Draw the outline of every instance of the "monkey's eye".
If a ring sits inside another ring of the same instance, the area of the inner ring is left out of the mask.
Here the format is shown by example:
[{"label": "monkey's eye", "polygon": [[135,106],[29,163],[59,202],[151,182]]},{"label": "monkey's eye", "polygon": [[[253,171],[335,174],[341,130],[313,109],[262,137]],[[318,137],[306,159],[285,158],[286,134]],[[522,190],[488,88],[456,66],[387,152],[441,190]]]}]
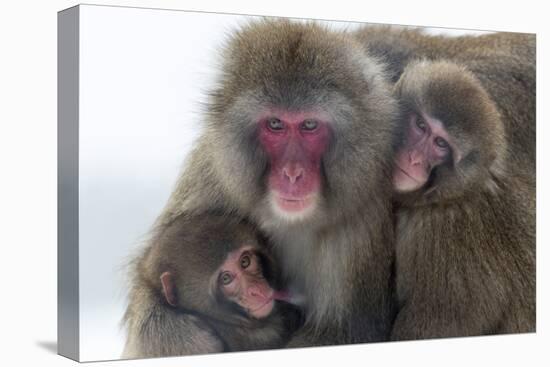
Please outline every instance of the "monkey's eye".
[{"label": "monkey's eye", "polygon": [[230,284],[233,280],[234,278],[232,274],[228,272],[223,272],[225,273],[220,274],[220,280],[221,284],[225,286]]},{"label": "monkey's eye", "polygon": [[449,147],[449,145],[447,141],[440,137],[437,137],[435,140],[435,144],[440,148],[444,149],[448,149]]},{"label": "monkey's eye", "polygon": [[244,269],[245,269],[251,264],[251,260],[250,255],[245,255],[241,257],[240,262],[240,266]]},{"label": "monkey's eye", "polygon": [[426,122],[419,116],[417,116],[416,120],[416,124],[418,128],[422,131],[426,131]]},{"label": "monkey's eye", "polygon": [[318,125],[318,123],[316,120],[310,119],[306,119],[308,120],[303,121],[302,125],[302,129],[305,130],[311,131],[316,129]]},{"label": "monkey's eye", "polygon": [[283,130],[284,126],[284,125],[281,120],[280,120],[276,118],[269,118],[267,121],[268,128],[274,131],[279,131]]}]

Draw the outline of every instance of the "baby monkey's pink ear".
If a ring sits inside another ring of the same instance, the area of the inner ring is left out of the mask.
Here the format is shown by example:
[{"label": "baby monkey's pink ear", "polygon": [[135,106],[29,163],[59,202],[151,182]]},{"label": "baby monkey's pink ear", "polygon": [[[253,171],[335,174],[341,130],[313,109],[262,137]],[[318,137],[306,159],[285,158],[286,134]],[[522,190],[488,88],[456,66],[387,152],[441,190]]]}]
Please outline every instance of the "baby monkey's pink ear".
[{"label": "baby monkey's pink ear", "polygon": [[166,300],[168,304],[175,307],[177,305],[176,290],[174,284],[173,275],[169,272],[165,272],[161,274],[160,278],[162,286],[162,290]]}]

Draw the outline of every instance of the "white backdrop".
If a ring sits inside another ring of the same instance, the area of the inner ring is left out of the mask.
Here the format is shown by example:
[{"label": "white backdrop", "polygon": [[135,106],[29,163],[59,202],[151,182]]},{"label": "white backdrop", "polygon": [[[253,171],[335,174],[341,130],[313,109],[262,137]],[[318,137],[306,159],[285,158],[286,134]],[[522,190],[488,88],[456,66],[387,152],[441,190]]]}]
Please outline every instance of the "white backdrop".
[{"label": "white backdrop", "polygon": [[[3,295],[0,305],[0,345],[2,349],[0,360],[6,365],[70,366],[76,364],[56,355],[56,73],[56,11],[75,5],[75,0],[28,1],[22,2],[3,2],[0,6],[0,102],[0,161],[1,165],[0,196],[0,241],[3,251],[0,261],[0,279]],[[538,180],[537,251],[538,265],[537,294],[538,310],[536,335],[449,339],[425,342],[388,343],[269,352],[259,352],[119,362],[102,362],[97,366],[228,366],[334,365],[369,364],[380,366],[406,365],[441,366],[487,365],[510,366],[543,366],[547,365],[550,322],[548,311],[549,249],[546,245],[550,239],[550,220],[547,211],[550,204],[548,159],[550,155],[550,145],[544,143],[550,135],[550,126],[542,122],[548,119],[547,101],[550,84],[547,71],[550,34],[544,3],[536,0],[524,0],[520,2],[481,2],[477,0],[443,3],[437,0],[359,2],[354,0],[340,0],[336,2],[298,2],[294,0],[280,0],[273,2],[260,2],[256,0],[185,0],[95,0],[96,3],[133,6],[204,10],[248,14],[257,14],[409,24],[532,32],[537,32],[537,90]],[[111,279],[98,290],[97,297],[107,297],[107,302],[98,301],[95,307],[105,315],[96,337],[106,342],[94,344],[109,354],[118,355],[121,345],[116,325],[123,300],[117,278],[119,263],[125,256],[122,246],[132,247],[140,241],[149,224],[145,215],[134,226],[135,233],[118,240],[117,246],[108,248],[109,255],[97,259],[97,278]],[[166,177],[155,188],[169,191],[172,178]],[[156,209],[151,207],[150,219],[156,215]],[[90,333],[85,340],[95,343]],[[102,243],[95,243],[98,248],[107,249]],[[103,261],[112,261],[111,265],[103,266]],[[159,196],[158,203],[164,200],[160,191]],[[174,158],[176,170],[180,163]],[[116,31],[124,32],[121,24]],[[196,111],[196,105],[189,110]]]},{"label": "white backdrop", "polygon": [[[165,203],[186,155],[200,131],[201,107],[206,91],[212,84],[217,71],[217,53],[226,35],[252,17],[229,15],[113,7],[81,6],[80,69],[80,254],[81,360],[117,359],[122,351],[124,336],[118,325],[124,309],[126,287],[124,265],[143,241],[145,234]],[[329,22],[332,28],[345,29],[357,27],[358,23]],[[464,34],[461,30],[431,29],[430,33]]]}]

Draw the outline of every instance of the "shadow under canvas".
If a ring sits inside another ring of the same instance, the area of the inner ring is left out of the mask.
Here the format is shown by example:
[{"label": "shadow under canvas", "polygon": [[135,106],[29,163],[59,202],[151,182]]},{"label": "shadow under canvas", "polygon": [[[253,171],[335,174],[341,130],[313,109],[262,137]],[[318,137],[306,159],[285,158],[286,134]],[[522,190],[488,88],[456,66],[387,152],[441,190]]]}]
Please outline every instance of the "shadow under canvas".
[{"label": "shadow under canvas", "polygon": [[36,344],[40,347],[51,353],[56,354],[58,353],[57,348],[57,341],[37,341]]}]

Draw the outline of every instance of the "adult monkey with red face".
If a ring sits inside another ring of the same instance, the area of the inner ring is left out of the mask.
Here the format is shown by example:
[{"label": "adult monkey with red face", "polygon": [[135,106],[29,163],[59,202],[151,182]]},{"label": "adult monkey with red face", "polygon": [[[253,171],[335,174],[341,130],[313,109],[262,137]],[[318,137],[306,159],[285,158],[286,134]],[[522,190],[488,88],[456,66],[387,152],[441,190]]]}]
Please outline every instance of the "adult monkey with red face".
[{"label": "adult monkey with red face", "polygon": [[224,49],[223,72],[217,88],[212,92],[205,128],[170,199],[153,232],[151,242],[175,217],[194,216],[213,211],[234,217],[246,217],[256,223],[272,242],[288,287],[294,297],[303,299],[306,324],[290,343],[294,346],[346,343],[387,340],[390,331],[392,315],[390,283],[392,267],[391,181],[393,128],[397,118],[397,107],[381,66],[366,54],[361,46],[347,34],[331,31],[317,24],[265,20],[247,25],[233,35]]},{"label": "adult monkey with red face", "polygon": [[535,332],[535,188],[533,175],[518,169],[508,157],[508,135],[496,106],[477,78],[463,66],[446,61],[410,63],[395,86],[396,97],[402,101],[406,111],[402,126],[403,138],[396,155],[393,182],[396,193],[396,293],[399,307],[391,338],[396,340],[527,332]]}]

